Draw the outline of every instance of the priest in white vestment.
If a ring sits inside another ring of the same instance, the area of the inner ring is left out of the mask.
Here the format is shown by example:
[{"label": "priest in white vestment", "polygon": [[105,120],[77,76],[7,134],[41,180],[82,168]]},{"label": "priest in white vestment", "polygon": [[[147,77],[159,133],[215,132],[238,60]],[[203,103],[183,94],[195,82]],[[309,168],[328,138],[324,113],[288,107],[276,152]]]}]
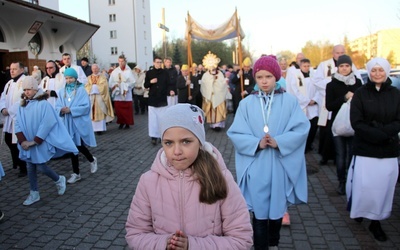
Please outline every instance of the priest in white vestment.
[{"label": "priest in white vestment", "polygon": [[209,54],[205,56],[203,60],[203,64],[208,70],[203,74],[200,87],[201,93],[203,97],[203,101],[202,108],[204,110],[206,118],[206,122],[211,125],[209,126],[216,131],[220,131],[221,129],[225,127],[225,122],[227,114],[226,101],[226,96],[228,92],[228,86],[222,73],[222,72],[217,69],[220,59],[216,57],[217,56],[209,52]]},{"label": "priest in white vestment", "polygon": [[114,118],[114,113],[109,92],[108,82],[105,76],[100,73],[100,67],[96,64],[91,65],[92,74],[88,78],[88,82],[85,86],[86,91],[89,95],[91,104],[91,111],[90,115],[92,122],[93,130],[99,135],[104,131],[106,131],[106,123],[112,121]]},{"label": "priest in white vestment", "polygon": [[65,80],[63,76],[59,71],[55,61],[49,60],[46,64],[46,75],[41,81],[39,85],[39,87],[49,95],[49,97],[47,100],[53,107],[54,109],[56,101],[56,100],[58,96],[57,93],[59,90],[65,87]]}]

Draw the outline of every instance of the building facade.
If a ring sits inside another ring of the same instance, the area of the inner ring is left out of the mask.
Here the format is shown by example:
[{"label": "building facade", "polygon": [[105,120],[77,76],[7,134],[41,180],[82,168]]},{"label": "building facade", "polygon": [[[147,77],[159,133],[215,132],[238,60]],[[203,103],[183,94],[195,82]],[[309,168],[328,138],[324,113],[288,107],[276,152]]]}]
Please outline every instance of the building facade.
[{"label": "building facade", "polygon": [[61,59],[62,53],[71,53],[73,60],[76,60],[75,56],[77,51],[84,45],[99,28],[98,25],[91,24],[71,16],[58,12],[58,0],[23,1],[17,0],[0,0],[0,66],[2,70],[9,66],[12,61],[21,61],[26,66],[26,70],[29,74],[35,64],[39,66],[43,71],[47,60],[51,60]]},{"label": "building facade", "polygon": [[400,29],[389,29],[385,30],[382,30],[368,36],[365,36],[354,40],[349,43],[350,48],[354,52],[356,51],[361,54],[364,54],[367,60],[376,57],[393,58],[391,62],[393,67],[400,67]]},{"label": "building facade", "polygon": [[91,40],[91,46],[94,60],[104,69],[117,64],[119,55],[124,54],[128,62],[135,63],[144,69],[148,69],[152,64],[153,59],[151,35],[150,0],[89,0],[89,21],[100,25],[100,29],[96,33]]}]

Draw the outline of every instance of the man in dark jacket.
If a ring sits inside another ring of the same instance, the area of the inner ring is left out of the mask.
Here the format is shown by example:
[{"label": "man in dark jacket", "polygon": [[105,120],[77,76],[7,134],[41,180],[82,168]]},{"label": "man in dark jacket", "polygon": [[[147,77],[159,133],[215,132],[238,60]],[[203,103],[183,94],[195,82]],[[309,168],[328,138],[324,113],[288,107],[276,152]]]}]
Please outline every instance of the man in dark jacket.
[{"label": "man in dark jacket", "polygon": [[156,145],[158,140],[161,136],[159,130],[159,116],[164,113],[166,108],[168,104],[167,99],[170,83],[170,77],[167,71],[161,68],[162,63],[162,59],[160,57],[156,56],[153,61],[153,68],[146,72],[144,87],[149,89],[148,108],[148,121],[149,135],[151,138],[151,144]]},{"label": "man in dark jacket", "polygon": [[[238,70],[235,75],[237,76],[232,78],[232,82],[235,86],[234,95],[233,93],[234,114],[239,106],[239,102],[253,91],[255,85],[255,81],[253,77],[253,73],[252,71],[250,58],[246,58],[243,62],[243,68]],[[241,78],[243,78],[243,90],[242,92],[241,82]]]},{"label": "man in dark jacket", "polygon": [[168,57],[164,59],[164,68],[167,73],[168,71],[169,77],[169,81],[167,97],[168,106],[171,106],[177,104],[177,88],[176,83],[177,85],[177,79],[178,75],[176,70],[175,67],[172,67],[172,59]]},{"label": "man in dark jacket", "polygon": [[83,57],[81,60],[81,67],[83,70],[86,76],[88,76],[92,75],[91,65],[90,67],[89,62],[89,61],[87,57]]},{"label": "man in dark jacket", "polygon": [[[181,69],[181,73],[178,77],[177,83],[178,95],[178,103],[185,103],[196,104],[196,97],[200,90],[200,86],[199,86],[197,77],[191,74],[189,76],[189,69],[188,65],[184,64],[183,64]],[[189,88],[190,90],[190,96],[189,93]]]}]

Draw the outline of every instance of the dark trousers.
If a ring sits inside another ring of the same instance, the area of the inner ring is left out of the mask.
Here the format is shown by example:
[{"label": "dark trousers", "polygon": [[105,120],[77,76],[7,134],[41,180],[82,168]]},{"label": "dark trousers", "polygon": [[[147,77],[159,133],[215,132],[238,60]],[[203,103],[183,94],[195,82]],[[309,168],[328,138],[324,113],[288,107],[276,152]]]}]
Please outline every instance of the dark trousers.
[{"label": "dark trousers", "polygon": [[332,121],[328,119],[326,126],[320,126],[319,129],[320,133],[319,134],[319,153],[322,157],[323,160],[335,159],[335,149],[333,141],[333,136],[331,128],[332,128]]},{"label": "dark trousers", "polygon": [[[93,156],[88,149],[84,146],[83,142],[81,142],[81,146],[77,146],[77,148],[86,158],[89,162],[93,162],[94,160]],[[72,153],[71,154],[71,159],[73,170],[73,171],[75,174],[79,174],[80,173],[79,168],[79,156]]]},{"label": "dark trousers", "polygon": [[17,168],[19,165],[21,173],[22,172],[27,173],[27,171],[26,162],[19,159],[19,150],[17,146],[17,144],[13,144],[12,141],[12,133],[9,133],[5,132],[5,138],[4,136],[5,142],[10,150],[12,158],[13,166],[13,168]]},{"label": "dark trousers", "polygon": [[235,89],[235,91],[232,96],[233,106],[233,113],[236,113],[237,110],[240,102],[243,98],[242,99],[241,93],[240,86],[239,89]]},{"label": "dark trousers", "polygon": [[314,117],[313,119],[309,120],[310,122],[310,126],[309,133],[307,138],[306,147],[306,151],[312,149],[312,145],[318,129],[318,124],[317,126],[318,121],[318,117]]},{"label": "dark trousers", "polygon": [[280,231],[282,222],[282,218],[277,220],[260,220],[256,219],[254,213],[253,214],[253,221],[254,243],[254,249],[257,250],[263,250],[268,249],[269,246],[278,246],[280,238]]},{"label": "dark trousers", "polygon": [[140,111],[142,115],[143,114],[145,113],[145,106],[144,99],[143,95],[134,95],[134,106],[135,114],[139,114],[139,110]]},{"label": "dark trousers", "polygon": [[199,92],[196,97],[195,99],[195,103],[198,107],[202,109],[202,105],[203,99],[202,94]]},{"label": "dark trousers", "polygon": [[148,111],[148,98],[143,97],[143,106],[144,106],[146,111]]},{"label": "dark trousers", "polygon": [[346,182],[346,174],[350,164],[352,157],[352,148],[353,136],[349,137],[335,136],[333,139],[335,147],[336,155],[336,159],[337,175],[339,182]]}]

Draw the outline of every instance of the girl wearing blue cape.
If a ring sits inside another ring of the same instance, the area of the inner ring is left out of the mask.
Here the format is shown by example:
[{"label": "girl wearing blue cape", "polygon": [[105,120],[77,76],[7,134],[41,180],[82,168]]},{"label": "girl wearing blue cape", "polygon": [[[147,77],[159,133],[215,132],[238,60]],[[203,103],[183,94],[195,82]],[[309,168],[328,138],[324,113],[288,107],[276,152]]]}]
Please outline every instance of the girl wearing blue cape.
[{"label": "girl wearing blue cape", "polygon": [[281,71],[275,56],[263,56],[254,64],[253,71],[254,77],[257,84],[254,92],[241,101],[232,124],[227,133],[234,145],[236,151],[235,153],[237,181],[250,211],[253,215],[254,244],[255,250],[278,246],[279,242],[282,218],[289,204],[299,204],[307,202],[307,181],[304,151],[309,129],[309,122],[294,96],[286,93],[277,82],[281,77]]},{"label": "girl wearing blue cape", "polygon": [[[91,106],[89,97],[82,83],[77,81],[78,75],[76,71],[72,68],[69,68],[64,71],[64,75],[66,82],[65,88],[59,90],[59,92],[55,107],[56,110],[68,131],[70,136],[79,150],[91,164],[91,173],[95,173],[97,170],[97,160],[86,147],[85,144],[91,147],[96,147],[96,143],[92,123],[90,116],[90,108]],[[73,170],[73,172],[67,182],[71,184],[81,180],[78,155],[71,154],[71,159]]]},{"label": "girl wearing blue cape", "polygon": [[58,157],[70,152],[77,154],[78,151],[70,137],[67,136],[67,132],[61,121],[56,114],[51,104],[46,101],[48,94],[39,89],[37,81],[30,76],[26,76],[23,80],[22,85],[24,92],[22,95],[22,100],[17,113],[15,124],[16,135],[18,140],[19,158],[27,163],[28,176],[30,185],[30,194],[27,199],[23,202],[23,205],[30,205],[40,200],[37,181],[37,170],[48,176],[55,182],[59,195],[63,195],[66,188],[66,178],[58,174],[45,164],[53,157]]}]

